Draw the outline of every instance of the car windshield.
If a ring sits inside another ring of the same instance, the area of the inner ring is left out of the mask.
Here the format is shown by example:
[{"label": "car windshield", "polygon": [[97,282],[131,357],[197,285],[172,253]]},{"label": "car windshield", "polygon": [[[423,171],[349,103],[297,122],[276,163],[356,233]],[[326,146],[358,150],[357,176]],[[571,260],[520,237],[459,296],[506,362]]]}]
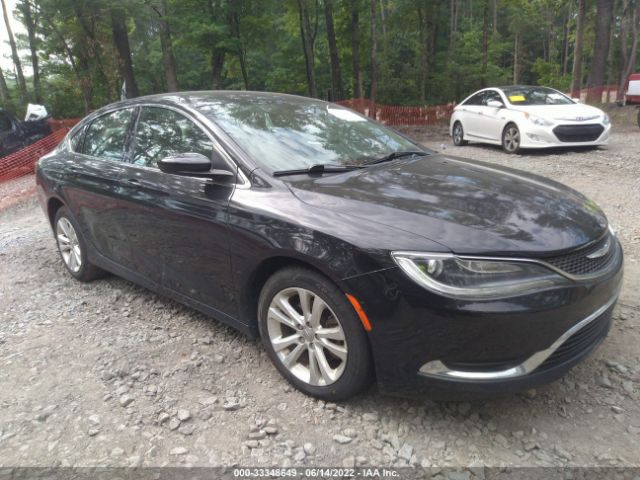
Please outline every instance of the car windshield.
[{"label": "car windshield", "polygon": [[303,169],[320,164],[343,165],[361,165],[368,161],[399,151],[418,150],[417,146],[397,133],[350,110],[333,104],[295,97],[260,95],[240,95],[228,95],[223,98],[209,98],[198,103],[198,110],[217,124],[243,149],[259,163],[272,171]]},{"label": "car windshield", "polygon": [[573,100],[561,93],[550,88],[544,87],[529,87],[516,86],[512,87],[506,87],[502,89],[509,102],[514,105],[565,105],[575,103]]}]

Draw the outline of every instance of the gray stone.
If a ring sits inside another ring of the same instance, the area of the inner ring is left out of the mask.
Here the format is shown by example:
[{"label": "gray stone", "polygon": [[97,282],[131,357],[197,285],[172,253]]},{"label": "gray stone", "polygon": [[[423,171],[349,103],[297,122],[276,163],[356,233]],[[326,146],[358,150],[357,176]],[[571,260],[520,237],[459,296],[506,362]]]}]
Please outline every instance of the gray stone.
[{"label": "gray stone", "polygon": [[191,414],[189,410],[183,409],[179,409],[177,413],[177,417],[181,422],[185,422],[191,418]]},{"label": "gray stone", "polygon": [[341,434],[337,434],[333,436],[333,440],[338,443],[341,444],[347,444],[351,442],[352,440],[352,438]]},{"label": "gray stone", "polygon": [[120,397],[119,402],[122,407],[126,407],[131,404],[134,400],[134,398],[130,396],[125,394]]}]

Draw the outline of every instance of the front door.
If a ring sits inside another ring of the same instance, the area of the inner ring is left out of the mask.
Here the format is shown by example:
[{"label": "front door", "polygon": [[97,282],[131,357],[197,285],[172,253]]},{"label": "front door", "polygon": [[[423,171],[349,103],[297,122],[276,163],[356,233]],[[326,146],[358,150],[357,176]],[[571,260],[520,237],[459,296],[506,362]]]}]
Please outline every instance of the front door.
[{"label": "front door", "polygon": [[143,106],[140,111],[135,128],[131,157],[121,177],[122,196],[127,202],[126,215],[122,217],[121,227],[126,231],[129,248],[129,255],[124,266],[154,282],[231,316],[235,316],[228,241],[227,211],[228,205],[236,183],[217,183],[210,179],[174,175],[161,172],[156,164],[158,160],[170,154],[183,153],[201,153],[211,159],[215,169],[223,161],[227,170],[231,166],[222,159],[223,154],[215,140],[190,118],[178,111],[162,107]]}]

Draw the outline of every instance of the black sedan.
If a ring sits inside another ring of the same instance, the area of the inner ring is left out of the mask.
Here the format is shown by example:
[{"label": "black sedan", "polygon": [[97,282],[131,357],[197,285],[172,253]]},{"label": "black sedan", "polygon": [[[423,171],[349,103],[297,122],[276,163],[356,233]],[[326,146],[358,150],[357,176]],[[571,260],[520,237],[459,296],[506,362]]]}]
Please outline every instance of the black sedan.
[{"label": "black sedan", "polygon": [[108,271],[173,298],[253,336],[260,336],[273,363],[285,378],[303,392],[323,399],[340,400],[364,390],[375,378],[381,391],[400,394],[421,393],[436,397],[478,396],[521,390],[556,379],[596,348],[606,335],[622,279],[622,249],[602,212],[591,200],[556,182],[507,168],[436,154],[394,131],[348,109],[312,99],[270,93],[217,91],[156,95],[117,103],[94,112],[77,125],[55,151],[40,160],[37,169],[38,196],[54,233],[65,267],[78,281],[91,281]]}]

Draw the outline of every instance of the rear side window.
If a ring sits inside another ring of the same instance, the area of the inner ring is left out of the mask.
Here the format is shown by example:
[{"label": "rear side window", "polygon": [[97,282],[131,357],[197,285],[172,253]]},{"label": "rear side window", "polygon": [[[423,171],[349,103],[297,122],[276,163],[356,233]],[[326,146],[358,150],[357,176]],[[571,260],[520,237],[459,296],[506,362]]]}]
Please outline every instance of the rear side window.
[{"label": "rear side window", "polygon": [[94,120],[87,129],[82,147],[82,153],[93,156],[111,160],[120,161],[124,160],[127,141],[127,134],[133,113],[133,109],[129,108],[115,111],[101,116]]},{"label": "rear side window", "polygon": [[171,154],[182,153],[199,153],[211,159],[213,148],[212,142],[203,130],[186,117],[179,113],[169,109],[158,107],[143,107],[137,124],[133,152],[132,163],[138,165],[157,168],[157,161]]}]

